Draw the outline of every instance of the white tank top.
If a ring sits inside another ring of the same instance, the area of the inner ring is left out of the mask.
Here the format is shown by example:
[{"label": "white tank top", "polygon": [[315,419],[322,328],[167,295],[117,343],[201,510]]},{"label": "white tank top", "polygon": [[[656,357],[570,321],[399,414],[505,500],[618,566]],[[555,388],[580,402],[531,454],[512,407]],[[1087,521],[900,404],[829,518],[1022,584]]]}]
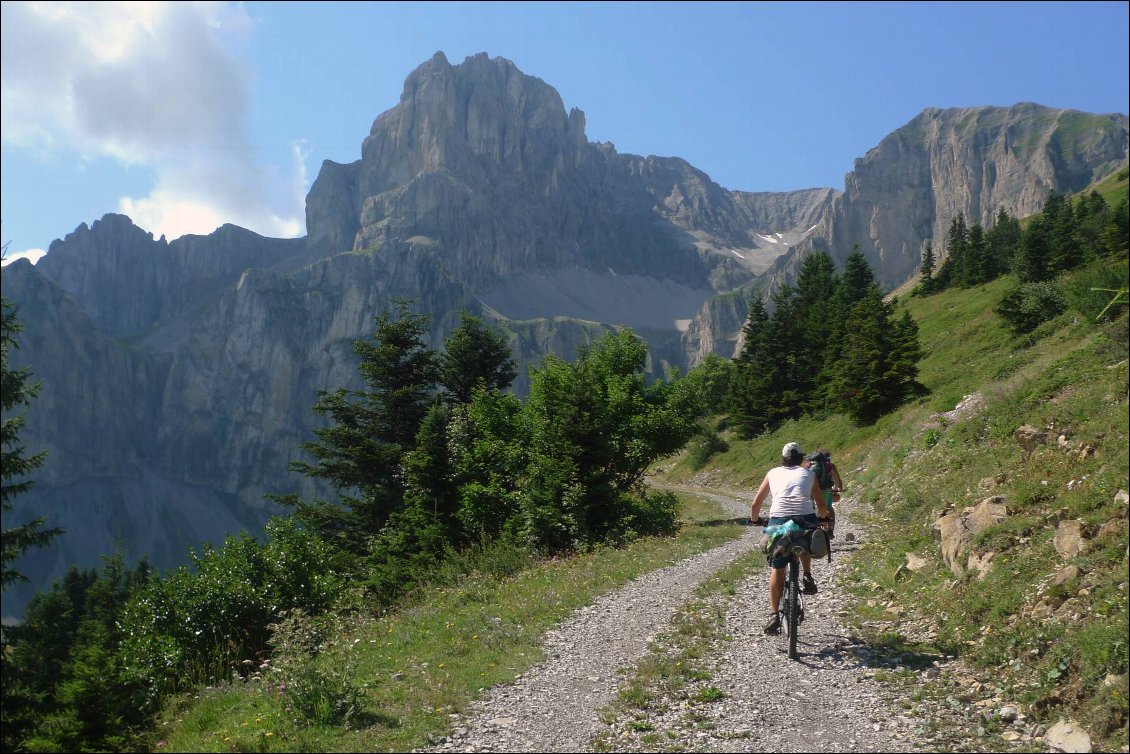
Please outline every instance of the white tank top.
[{"label": "white tank top", "polygon": [[813,485],[816,481],[815,473],[801,466],[787,467],[782,466],[771,469],[767,474],[772,500],[769,517],[797,516],[817,513],[812,496]]}]

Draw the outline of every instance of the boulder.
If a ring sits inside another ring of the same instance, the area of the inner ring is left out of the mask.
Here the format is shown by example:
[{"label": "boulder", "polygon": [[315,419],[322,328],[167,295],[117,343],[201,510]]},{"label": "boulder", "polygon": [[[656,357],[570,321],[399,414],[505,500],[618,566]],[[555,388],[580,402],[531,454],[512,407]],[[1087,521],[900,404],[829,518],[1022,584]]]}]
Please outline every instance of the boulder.
[{"label": "boulder", "polygon": [[961,515],[951,511],[936,521],[934,527],[940,536],[943,560],[957,578],[964,575],[964,568],[961,562],[960,557],[965,542],[966,530],[964,519]]},{"label": "boulder", "polygon": [[974,553],[969,555],[967,563],[967,568],[971,573],[975,573],[979,581],[983,580],[991,569],[991,562],[995,554],[992,550],[980,556]]},{"label": "boulder", "polygon": [[1123,518],[1116,518],[1108,521],[1099,527],[1096,538],[1104,538],[1110,536],[1117,536],[1127,530],[1127,521]]},{"label": "boulder", "polygon": [[928,560],[925,558],[913,553],[906,553],[906,567],[908,571],[916,572],[925,568],[928,564]]},{"label": "boulder", "polygon": [[1057,552],[1065,558],[1075,557],[1082,553],[1086,546],[1085,534],[1086,528],[1084,522],[1078,519],[1062,521],[1058,525],[1054,539],[1054,545]]},{"label": "boulder", "polygon": [[1045,743],[1055,751],[1066,752],[1088,753],[1092,751],[1092,743],[1089,735],[1077,722],[1061,720],[1049,728],[1045,736]]},{"label": "boulder", "polygon": [[1077,582],[1081,574],[1080,569],[1074,565],[1069,565],[1057,572],[1051,582],[1053,586],[1060,586],[1067,587]]},{"label": "boulder", "polygon": [[987,528],[1004,520],[1009,513],[1004,497],[992,496],[983,500],[976,506],[964,509],[959,513],[955,510],[950,510],[937,519],[932,526],[933,533],[941,542],[943,560],[953,573],[959,578],[964,575],[966,568],[973,568],[982,580],[987,572],[993,554],[977,555],[968,553],[971,541],[974,536]]},{"label": "boulder", "polygon": [[1047,444],[1048,436],[1047,432],[1036,428],[1030,425],[1023,425],[1014,431],[1013,436],[1014,440],[1020,445],[1024,452],[1025,457],[1029,456],[1038,445],[1043,445]]},{"label": "boulder", "polygon": [[991,526],[1001,522],[1008,516],[1009,511],[1005,503],[1005,498],[997,495],[983,500],[966,516],[966,527],[970,535],[975,535]]}]

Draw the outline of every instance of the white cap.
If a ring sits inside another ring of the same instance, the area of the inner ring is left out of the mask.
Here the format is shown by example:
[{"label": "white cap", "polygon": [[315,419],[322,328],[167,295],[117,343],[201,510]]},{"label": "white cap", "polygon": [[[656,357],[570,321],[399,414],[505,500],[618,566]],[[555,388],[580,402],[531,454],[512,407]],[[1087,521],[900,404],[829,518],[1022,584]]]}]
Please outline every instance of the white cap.
[{"label": "white cap", "polygon": [[790,442],[785,444],[780,455],[783,457],[787,457],[791,454],[796,453],[803,457],[804,453],[798,443],[794,442]]}]

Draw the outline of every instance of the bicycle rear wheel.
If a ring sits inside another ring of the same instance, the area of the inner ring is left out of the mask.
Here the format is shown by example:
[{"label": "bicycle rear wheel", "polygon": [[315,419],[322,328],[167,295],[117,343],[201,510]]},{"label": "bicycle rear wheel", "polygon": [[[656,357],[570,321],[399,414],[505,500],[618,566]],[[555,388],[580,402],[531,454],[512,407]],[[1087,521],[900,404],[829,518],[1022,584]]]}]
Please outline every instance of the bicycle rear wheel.
[{"label": "bicycle rear wheel", "polygon": [[787,604],[786,623],[789,642],[788,657],[795,660],[798,656],[797,649],[800,605],[799,592],[799,563],[795,554],[789,564],[789,574],[786,585]]}]

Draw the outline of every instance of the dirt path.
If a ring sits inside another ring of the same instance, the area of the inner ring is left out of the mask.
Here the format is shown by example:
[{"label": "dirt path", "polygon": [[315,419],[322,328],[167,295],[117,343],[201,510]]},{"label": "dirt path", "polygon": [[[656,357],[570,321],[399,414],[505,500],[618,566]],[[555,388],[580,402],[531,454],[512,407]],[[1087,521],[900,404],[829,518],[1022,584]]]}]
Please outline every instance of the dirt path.
[{"label": "dirt path", "polygon": [[[815,571],[821,592],[808,598],[807,618],[801,629],[801,661],[787,660],[784,638],[761,633],[767,610],[765,591],[766,572],[758,571],[725,604],[727,631],[735,639],[717,646],[709,660],[711,684],[725,695],[704,708],[691,709],[678,699],[654,704],[644,727],[635,719],[603,722],[600,713],[613,701],[624,677],[645,654],[650,640],[670,627],[671,617],[705,579],[755,547],[761,529],[751,527],[741,538],[637,579],[582,609],[546,635],[546,660],[510,684],[494,688],[458,722],[452,735],[426,751],[591,751],[594,736],[611,733],[614,751],[673,750],[718,751],[903,751],[916,748],[911,731],[917,722],[886,707],[853,639],[847,636],[838,619],[839,592],[834,576],[853,545],[841,545],[832,565],[822,562]],[[718,490],[694,490],[695,494],[718,501],[737,516],[748,516],[749,495]],[[844,501],[837,526],[837,543],[844,543],[851,533],[858,543],[863,534],[850,521],[850,501]]]}]

